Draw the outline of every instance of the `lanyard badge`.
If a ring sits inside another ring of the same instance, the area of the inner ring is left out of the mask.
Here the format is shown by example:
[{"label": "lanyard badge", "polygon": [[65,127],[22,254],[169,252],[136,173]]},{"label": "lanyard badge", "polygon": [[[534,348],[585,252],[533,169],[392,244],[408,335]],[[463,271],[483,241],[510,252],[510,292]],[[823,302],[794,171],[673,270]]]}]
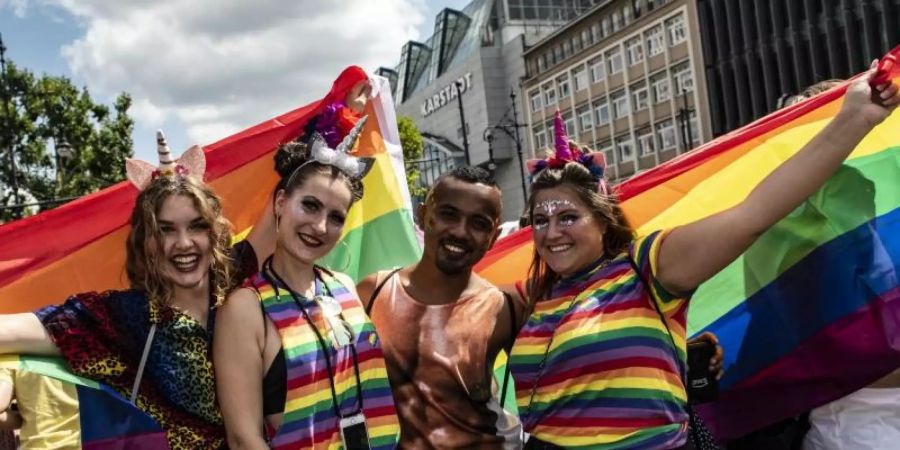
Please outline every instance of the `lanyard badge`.
[{"label": "lanyard badge", "polygon": [[335,348],[341,348],[352,343],[354,339],[352,328],[342,317],[342,310],[338,301],[333,297],[325,295],[318,295],[313,298],[321,309],[329,327],[329,334],[333,343]]},{"label": "lanyard badge", "polygon": [[368,433],[364,414],[360,413],[347,417],[341,418],[339,423],[343,445],[345,450],[370,450]]}]

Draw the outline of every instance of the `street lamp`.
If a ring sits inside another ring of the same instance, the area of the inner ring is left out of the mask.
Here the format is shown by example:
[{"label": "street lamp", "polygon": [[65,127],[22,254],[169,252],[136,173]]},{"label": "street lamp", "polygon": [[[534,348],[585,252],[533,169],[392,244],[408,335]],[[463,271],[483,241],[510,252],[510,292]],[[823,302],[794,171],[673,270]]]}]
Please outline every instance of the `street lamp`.
[{"label": "street lamp", "polygon": [[55,148],[56,163],[55,170],[56,168],[57,196],[61,192],[63,183],[63,164],[71,159],[74,154],[74,151],[72,147],[64,138],[61,138],[56,141],[54,148]]},{"label": "street lamp", "polygon": [[497,165],[494,159],[493,148],[492,144],[494,139],[492,132],[492,127],[487,127],[483,133],[483,140],[488,143],[489,157],[486,167],[492,174],[497,170]]},{"label": "street lamp", "polygon": [[464,154],[465,152],[466,165],[471,165],[469,146],[467,135],[467,129],[462,100],[462,93],[465,86],[464,81],[457,80],[455,84],[457,91],[458,108],[460,113],[461,129],[463,140]]}]

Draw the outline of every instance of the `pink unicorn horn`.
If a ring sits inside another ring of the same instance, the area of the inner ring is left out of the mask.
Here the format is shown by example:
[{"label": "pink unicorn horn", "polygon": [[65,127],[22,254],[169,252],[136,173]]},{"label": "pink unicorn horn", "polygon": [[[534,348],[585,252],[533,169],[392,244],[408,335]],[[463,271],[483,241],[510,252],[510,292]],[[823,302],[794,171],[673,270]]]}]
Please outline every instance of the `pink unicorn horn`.
[{"label": "pink unicorn horn", "polygon": [[569,148],[568,139],[562,117],[560,111],[557,109],[554,121],[555,145],[555,158],[559,160],[570,161],[573,159],[572,154]]}]

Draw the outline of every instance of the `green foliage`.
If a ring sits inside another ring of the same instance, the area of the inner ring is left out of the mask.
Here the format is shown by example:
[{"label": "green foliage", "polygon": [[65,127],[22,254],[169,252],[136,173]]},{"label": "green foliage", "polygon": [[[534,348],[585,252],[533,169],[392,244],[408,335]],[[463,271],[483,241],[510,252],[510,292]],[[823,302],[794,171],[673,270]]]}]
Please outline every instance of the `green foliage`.
[{"label": "green foliage", "polygon": [[422,157],[424,150],[424,145],[422,137],[417,127],[411,118],[404,116],[398,116],[397,121],[400,139],[407,171],[406,176],[411,197],[420,196],[426,194],[427,188],[422,186],[419,181],[420,177],[420,172],[417,166],[408,164],[410,162],[418,160]]},{"label": "green foliage", "polygon": [[[20,190],[19,203],[27,201],[43,201],[85,195],[125,179],[124,161],[133,154],[131,136],[134,123],[127,113],[131,105],[131,97],[126,93],[120,94],[111,108],[94,102],[86,88],[79,89],[68,78],[46,75],[38,76],[8,61],[6,77],[0,80],[0,131],[0,168],[0,205],[16,204],[12,188],[12,173],[7,152],[13,147],[16,161],[18,184]],[[0,212],[0,222],[14,217],[12,209],[5,209]],[[56,150],[68,147],[72,155],[68,158],[59,157]],[[24,211],[25,215],[36,211],[32,209]],[[41,205],[45,209],[56,205]]]}]

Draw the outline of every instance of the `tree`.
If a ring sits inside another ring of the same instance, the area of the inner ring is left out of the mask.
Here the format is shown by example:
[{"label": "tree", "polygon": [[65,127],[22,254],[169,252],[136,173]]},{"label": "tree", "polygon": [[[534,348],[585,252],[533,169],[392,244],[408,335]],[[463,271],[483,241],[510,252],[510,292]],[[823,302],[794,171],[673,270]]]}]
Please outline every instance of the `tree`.
[{"label": "tree", "polygon": [[398,116],[397,121],[402,149],[407,171],[406,176],[411,197],[420,196],[426,194],[427,188],[421,185],[419,181],[420,177],[420,169],[415,165],[409,165],[410,162],[418,160],[422,157],[424,149],[424,145],[422,137],[417,127],[411,118],[404,116]]},{"label": "tree", "polygon": [[[27,69],[21,69],[8,61],[5,75],[0,81],[0,130],[0,151],[3,155],[0,173],[0,205],[16,205],[16,197],[12,189],[12,172],[7,154],[12,147],[15,156],[16,176],[20,192],[18,199],[21,204],[27,197],[41,202],[77,197],[102,189],[125,178],[124,161],[133,154],[131,136],[134,123],[127,113],[131,105],[131,97],[125,92],[118,96],[112,108],[94,102],[86,88],[79,89],[66,77],[44,75],[37,77]],[[29,213],[20,208],[0,210],[0,222]],[[50,202],[40,205],[41,210],[56,206],[59,202]]]}]

